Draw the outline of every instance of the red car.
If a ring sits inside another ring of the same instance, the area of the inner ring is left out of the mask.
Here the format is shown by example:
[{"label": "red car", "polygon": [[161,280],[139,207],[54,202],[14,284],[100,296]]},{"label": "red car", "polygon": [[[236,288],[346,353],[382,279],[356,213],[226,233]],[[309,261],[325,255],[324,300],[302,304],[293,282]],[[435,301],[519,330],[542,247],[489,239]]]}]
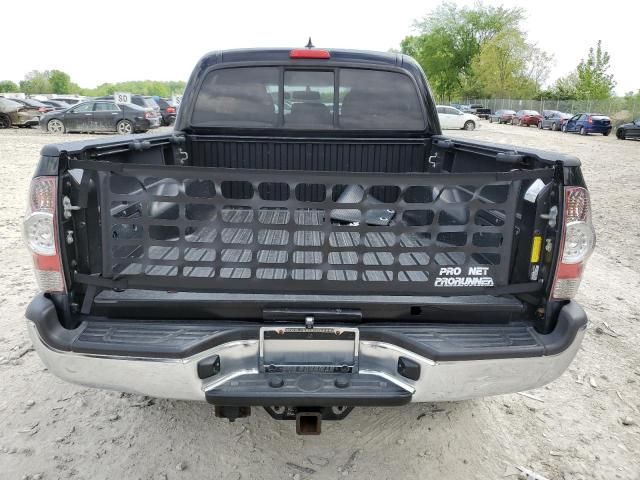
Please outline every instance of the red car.
[{"label": "red car", "polygon": [[519,110],[513,117],[511,121],[512,125],[529,126],[537,126],[543,119],[542,115],[538,112],[534,110]]},{"label": "red car", "polygon": [[512,119],[516,112],[512,110],[496,110],[493,114],[489,115],[489,119],[490,123],[497,122],[500,124],[505,123],[511,123]]}]

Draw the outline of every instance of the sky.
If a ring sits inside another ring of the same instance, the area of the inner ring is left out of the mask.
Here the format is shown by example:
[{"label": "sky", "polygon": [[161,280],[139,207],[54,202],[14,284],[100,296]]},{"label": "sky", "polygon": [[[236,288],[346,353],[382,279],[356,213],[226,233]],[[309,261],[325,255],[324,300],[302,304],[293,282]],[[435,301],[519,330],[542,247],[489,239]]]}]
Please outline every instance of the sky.
[{"label": "sky", "polygon": [[[208,51],[231,48],[258,47],[303,47],[310,35],[317,47],[335,47],[385,51],[398,47],[403,37],[411,33],[413,22],[423,17],[442,2],[430,0],[362,1],[358,0],[288,1],[219,1],[111,0],[107,2],[91,0],[60,0],[56,2],[32,0],[28,2],[5,2],[0,8],[3,38],[9,39],[0,49],[0,78],[18,82],[31,70],[61,69],[71,75],[71,80],[83,87],[92,88],[102,83],[130,80],[186,80],[198,59]],[[640,4],[637,0],[623,0],[625,8],[611,8],[601,1],[582,0],[578,9],[575,2],[540,0],[529,2],[506,0],[484,0],[485,5],[521,6],[528,16],[523,25],[530,41],[555,56],[549,82],[571,71],[600,38],[611,56],[611,70],[617,82],[616,94],[640,89],[639,58],[636,36]],[[473,5],[473,0],[454,0],[458,5]]]}]

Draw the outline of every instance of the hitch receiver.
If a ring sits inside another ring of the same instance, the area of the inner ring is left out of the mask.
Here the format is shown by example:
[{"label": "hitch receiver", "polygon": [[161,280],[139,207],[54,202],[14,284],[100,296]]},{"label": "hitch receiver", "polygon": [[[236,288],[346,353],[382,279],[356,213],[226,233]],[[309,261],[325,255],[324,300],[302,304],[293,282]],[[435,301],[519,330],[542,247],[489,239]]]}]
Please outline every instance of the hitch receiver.
[{"label": "hitch receiver", "polygon": [[319,435],[321,432],[322,416],[321,412],[298,411],[296,415],[296,433],[299,435]]}]

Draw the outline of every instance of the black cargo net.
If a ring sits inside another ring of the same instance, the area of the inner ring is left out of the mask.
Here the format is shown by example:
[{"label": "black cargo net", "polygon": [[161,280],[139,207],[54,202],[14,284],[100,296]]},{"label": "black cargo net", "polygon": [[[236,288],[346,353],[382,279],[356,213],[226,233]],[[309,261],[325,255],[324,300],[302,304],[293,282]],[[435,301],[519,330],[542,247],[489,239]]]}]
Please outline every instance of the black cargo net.
[{"label": "black cargo net", "polygon": [[297,292],[323,293],[460,294],[499,290],[508,285],[515,215],[522,183],[552,174],[552,169],[491,173],[455,174],[378,174],[251,170],[161,166],[132,166],[105,162],[81,162],[98,170],[102,228],[103,270],[98,284],[107,287],[280,293]]}]

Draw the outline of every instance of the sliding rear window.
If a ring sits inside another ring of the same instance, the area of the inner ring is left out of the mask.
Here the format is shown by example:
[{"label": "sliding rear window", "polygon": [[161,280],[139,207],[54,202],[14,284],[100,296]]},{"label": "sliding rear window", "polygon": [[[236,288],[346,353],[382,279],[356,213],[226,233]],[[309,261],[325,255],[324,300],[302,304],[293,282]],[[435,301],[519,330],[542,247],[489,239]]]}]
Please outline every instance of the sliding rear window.
[{"label": "sliding rear window", "polygon": [[212,70],[205,78],[197,97],[191,123],[196,127],[274,128],[297,129],[391,130],[410,131],[423,131],[426,125],[419,95],[414,84],[409,77],[401,73],[384,71],[348,68],[320,70],[303,70],[285,69],[283,73],[280,67],[240,67]]}]

